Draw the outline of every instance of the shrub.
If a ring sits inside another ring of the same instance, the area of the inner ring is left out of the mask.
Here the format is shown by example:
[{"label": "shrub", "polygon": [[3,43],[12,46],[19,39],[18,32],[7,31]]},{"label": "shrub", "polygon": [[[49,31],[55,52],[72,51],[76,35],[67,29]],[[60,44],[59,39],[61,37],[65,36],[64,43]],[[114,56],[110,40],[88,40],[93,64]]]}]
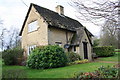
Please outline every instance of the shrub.
[{"label": "shrub", "polygon": [[95,47],[93,48],[93,52],[97,54],[98,57],[105,57],[112,56],[116,53],[114,53],[114,48],[111,46],[104,46],[100,47]]},{"label": "shrub", "polygon": [[99,57],[95,54],[97,53],[92,53],[92,59],[95,59]]},{"label": "shrub", "polygon": [[22,58],[23,56],[23,49],[13,48],[15,49],[9,49],[2,52],[2,57],[5,65],[14,65],[18,64],[18,58]]},{"label": "shrub", "polygon": [[76,53],[72,52],[66,52],[66,55],[69,62],[73,62],[79,60],[81,60],[80,55]]},{"label": "shrub", "polygon": [[90,79],[91,80],[95,78],[95,79],[104,78],[104,79],[107,78],[118,78],[119,77],[118,74],[118,69],[113,67],[108,66],[106,67],[105,67],[102,66],[98,68],[98,70],[96,70],[93,72],[82,72],[75,74],[75,78],[79,79],[77,80]]},{"label": "shrub", "polygon": [[68,65],[78,64],[87,63],[90,61],[86,59],[82,59],[84,60],[79,60],[72,62],[68,63]]},{"label": "shrub", "polygon": [[82,59],[84,60],[79,60],[74,62],[74,64],[78,64],[90,62],[86,59]]},{"label": "shrub", "polygon": [[51,46],[53,45],[50,45],[46,46],[37,48],[34,50],[32,52],[27,61],[27,65],[29,68],[38,69],[53,68],[65,66],[67,62],[67,60],[64,50],[60,47],[56,45]]},{"label": "shrub", "polygon": [[[104,78],[117,78],[118,76],[118,69],[113,67],[108,66],[106,67],[103,66],[99,67],[97,71],[94,72],[99,75],[99,77]],[[99,73],[100,74],[98,74],[98,73]]]}]

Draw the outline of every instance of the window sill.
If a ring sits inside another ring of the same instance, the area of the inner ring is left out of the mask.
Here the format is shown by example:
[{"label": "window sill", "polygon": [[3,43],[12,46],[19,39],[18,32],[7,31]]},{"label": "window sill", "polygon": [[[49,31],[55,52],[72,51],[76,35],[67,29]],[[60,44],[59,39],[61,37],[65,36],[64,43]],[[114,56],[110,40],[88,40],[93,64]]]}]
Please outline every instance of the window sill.
[{"label": "window sill", "polygon": [[38,29],[27,33],[28,34],[38,31]]}]

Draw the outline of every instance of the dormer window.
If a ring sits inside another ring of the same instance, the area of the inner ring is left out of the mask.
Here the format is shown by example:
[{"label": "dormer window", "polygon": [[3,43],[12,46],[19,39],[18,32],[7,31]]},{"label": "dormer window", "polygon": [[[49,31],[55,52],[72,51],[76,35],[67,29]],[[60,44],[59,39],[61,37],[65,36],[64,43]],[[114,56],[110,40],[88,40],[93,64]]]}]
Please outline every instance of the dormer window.
[{"label": "dormer window", "polygon": [[31,32],[37,30],[38,26],[38,24],[37,20],[34,21],[28,24],[28,32]]}]

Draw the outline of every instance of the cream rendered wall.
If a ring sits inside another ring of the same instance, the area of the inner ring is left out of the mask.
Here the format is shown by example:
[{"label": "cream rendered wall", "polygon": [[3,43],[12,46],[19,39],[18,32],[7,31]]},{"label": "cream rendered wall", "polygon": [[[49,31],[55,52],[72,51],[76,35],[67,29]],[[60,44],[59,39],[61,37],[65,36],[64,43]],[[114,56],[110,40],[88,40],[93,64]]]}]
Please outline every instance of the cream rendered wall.
[{"label": "cream rendered wall", "polygon": [[[64,44],[68,43],[66,41],[66,31],[64,30],[53,28],[51,27],[47,30],[49,31],[48,34],[48,41],[50,45],[54,45],[56,41],[57,42],[62,42],[62,47],[64,47]],[[83,60],[84,58],[84,54],[83,43],[82,42],[86,40],[84,39],[86,39],[88,43],[87,42],[88,55],[88,59],[91,60],[92,60],[91,53],[91,45],[85,32],[84,30],[84,34],[81,41],[79,46],[76,46],[76,53],[80,55]],[[68,32],[67,30],[68,34],[68,40],[72,37],[74,33],[72,32]],[[72,48],[73,53],[74,52],[74,48]]]},{"label": "cream rendered wall", "polygon": [[[84,51],[83,42],[89,42],[87,44],[87,46],[88,52],[87,50],[88,54],[88,59],[91,60],[92,60],[92,56],[91,45],[88,39],[86,32],[84,30],[84,36],[82,38],[81,42],[79,46],[80,50],[80,52],[79,52],[82,59],[84,59]],[[86,41],[85,40],[86,38]]]},{"label": "cream rendered wall", "polygon": [[80,47],[78,46],[76,46],[76,52],[74,52],[80,55]]},{"label": "cream rendered wall", "polygon": [[[22,33],[22,47],[25,51],[24,56],[28,57],[27,56],[28,46],[33,45],[41,46],[42,45],[48,45],[48,25],[44,20],[39,14],[38,11],[37,13],[35,9],[32,5],[32,7],[27,20]],[[38,21],[38,29],[37,30],[32,32],[28,32],[28,24],[33,21],[36,20]]]},{"label": "cream rendered wall", "polygon": [[[56,41],[57,42],[62,42],[62,46],[63,48],[66,43],[67,43],[66,34],[66,30],[59,29],[50,27],[49,30],[48,35],[49,43],[50,45],[54,45]],[[69,41],[71,39],[74,33],[69,31],[67,31],[68,39]]]}]

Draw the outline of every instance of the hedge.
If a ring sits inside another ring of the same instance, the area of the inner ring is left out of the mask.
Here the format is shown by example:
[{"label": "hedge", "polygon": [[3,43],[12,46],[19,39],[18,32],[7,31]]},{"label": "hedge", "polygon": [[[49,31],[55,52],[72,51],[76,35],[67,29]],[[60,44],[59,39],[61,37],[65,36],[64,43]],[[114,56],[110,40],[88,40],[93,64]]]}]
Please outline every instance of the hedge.
[{"label": "hedge", "polygon": [[11,49],[8,49],[3,51],[2,54],[2,58],[3,60],[5,65],[19,65],[20,63],[18,59],[18,58],[22,58],[23,56],[23,49],[15,48]]},{"label": "hedge", "polygon": [[101,46],[103,47],[98,46],[100,47],[95,47],[93,48],[93,52],[96,53],[97,56],[100,57],[104,57],[113,56],[115,54],[114,51],[114,47],[110,46]]}]

